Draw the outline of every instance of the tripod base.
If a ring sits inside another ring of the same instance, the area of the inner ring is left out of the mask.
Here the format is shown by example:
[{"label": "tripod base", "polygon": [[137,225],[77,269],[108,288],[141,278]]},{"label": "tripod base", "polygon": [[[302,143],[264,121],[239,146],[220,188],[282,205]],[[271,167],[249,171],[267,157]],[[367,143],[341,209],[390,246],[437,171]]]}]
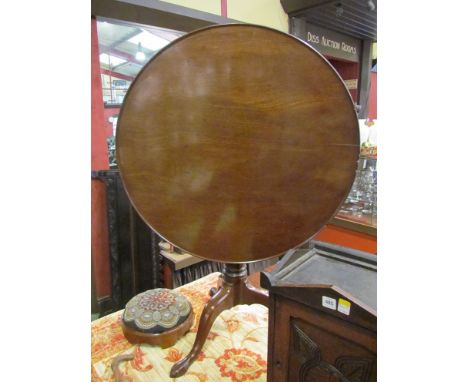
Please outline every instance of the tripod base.
[{"label": "tripod base", "polygon": [[268,306],[268,295],[266,291],[259,290],[251,285],[247,278],[247,264],[226,264],[218,282],[218,288],[213,288],[210,292],[211,298],[206,304],[200,317],[199,324],[193,347],[187,356],[172,366],[170,377],[175,378],[184,375],[192,363],[193,363],[200,353],[213,324],[218,315],[223,311],[239,304],[248,304],[259,303]]}]

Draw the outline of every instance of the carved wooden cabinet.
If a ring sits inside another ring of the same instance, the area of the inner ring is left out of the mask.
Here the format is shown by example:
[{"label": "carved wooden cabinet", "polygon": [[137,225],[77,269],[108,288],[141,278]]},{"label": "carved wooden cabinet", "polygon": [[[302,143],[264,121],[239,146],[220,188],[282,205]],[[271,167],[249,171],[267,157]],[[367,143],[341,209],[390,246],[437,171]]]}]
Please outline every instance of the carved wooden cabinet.
[{"label": "carved wooden cabinet", "polygon": [[272,273],[261,273],[261,286],[269,290],[270,296],[269,321],[268,382],[294,381],[327,382],[376,382],[377,370],[376,307],[376,256],[362,252],[324,243],[315,242],[311,250],[300,250],[292,251],[283,258]]}]

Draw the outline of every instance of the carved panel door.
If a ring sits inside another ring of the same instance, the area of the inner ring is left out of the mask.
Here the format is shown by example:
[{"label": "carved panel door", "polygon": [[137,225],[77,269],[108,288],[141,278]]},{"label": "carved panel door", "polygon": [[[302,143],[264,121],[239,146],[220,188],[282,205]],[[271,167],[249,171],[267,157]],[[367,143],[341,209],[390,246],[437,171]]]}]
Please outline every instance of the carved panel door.
[{"label": "carved panel door", "polygon": [[326,382],[367,382],[376,380],[376,354],[361,344],[342,336],[346,333],[339,334],[327,331],[320,327],[300,319],[291,319],[290,326],[291,337],[289,357],[289,381]]},{"label": "carved panel door", "polygon": [[274,309],[275,315],[270,328],[272,333],[268,340],[272,342],[272,352],[269,356],[268,382],[292,381],[297,382],[375,382],[377,374],[377,365],[376,361],[377,353],[375,332],[302,304],[276,296],[275,302],[269,307]]}]

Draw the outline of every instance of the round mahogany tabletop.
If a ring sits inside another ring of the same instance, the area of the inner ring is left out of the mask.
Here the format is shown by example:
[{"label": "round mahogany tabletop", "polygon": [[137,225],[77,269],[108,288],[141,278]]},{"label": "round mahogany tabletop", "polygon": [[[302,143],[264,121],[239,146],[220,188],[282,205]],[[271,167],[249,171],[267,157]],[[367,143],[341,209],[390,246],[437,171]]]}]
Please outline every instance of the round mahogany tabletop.
[{"label": "round mahogany tabletop", "polygon": [[205,28],[185,35],[159,51],[145,66],[130,86],[119,116],[116,142],[118,163],[125,188],[133,205],[144,221],[165,240],[194,255],[216,261],[236,263],[256,261],[278,255],[303,243],[321,229],[334,214],[349,192],[354,179],[359,153],[359,133],[357,117],[352,100],[343,82],[327,61],[311,47],[292,36],[264,27],[242,24],[231,24]]}]

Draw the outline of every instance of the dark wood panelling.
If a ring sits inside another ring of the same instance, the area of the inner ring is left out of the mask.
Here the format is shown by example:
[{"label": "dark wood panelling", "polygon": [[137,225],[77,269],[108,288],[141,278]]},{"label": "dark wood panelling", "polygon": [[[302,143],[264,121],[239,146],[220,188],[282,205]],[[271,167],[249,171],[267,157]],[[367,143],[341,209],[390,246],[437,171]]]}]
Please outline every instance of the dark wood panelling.
[{"label": "dark wood panelling", "polygon": [[119,170],[93,171],[92,178],[101,180],[106,186],[108,231],[109,235],[109,249],[112,287],[110,299],[102,299],[100,303],[107,312],[123,308],[127,301],[138,293],[161,286],[160,275],[159,252],[158,243],[160,239],[140,218],[131,205],[122,184]]}]

